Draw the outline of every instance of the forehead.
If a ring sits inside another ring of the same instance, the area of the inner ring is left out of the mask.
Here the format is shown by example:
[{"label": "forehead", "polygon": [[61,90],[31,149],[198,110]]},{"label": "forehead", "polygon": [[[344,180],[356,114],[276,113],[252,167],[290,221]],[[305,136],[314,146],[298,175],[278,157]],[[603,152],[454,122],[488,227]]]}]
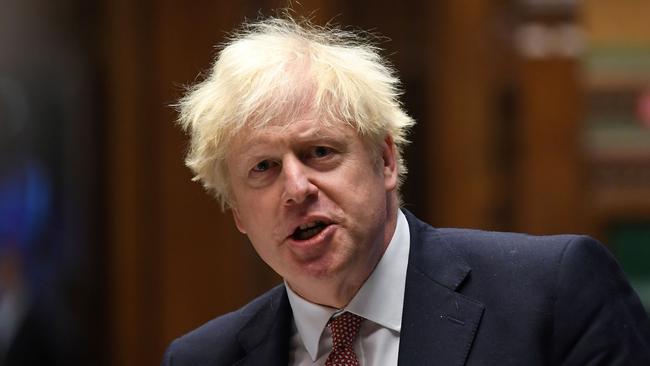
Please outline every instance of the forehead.
[{"label": "forehead", "polygon": [[229,151],[234,152],[240,150],[246,150],[254,146],[273,144],[280,144],[289,145],[323,139],[328,140],[341,140],[339,141],[360,139],[356,130],[344,122],[326,122],[316,117],[311,117],[307,116],[287,123],[274,123],[261,127],[245,126],[232,137],[230,144]]}]

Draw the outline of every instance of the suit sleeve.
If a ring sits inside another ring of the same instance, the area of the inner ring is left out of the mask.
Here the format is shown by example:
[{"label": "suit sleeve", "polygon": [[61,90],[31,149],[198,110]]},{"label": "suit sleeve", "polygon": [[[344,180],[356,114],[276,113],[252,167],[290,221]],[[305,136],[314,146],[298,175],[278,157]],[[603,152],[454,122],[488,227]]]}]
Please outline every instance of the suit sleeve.
[{"label": "suit sleeve", "polygon": [[616,261],[605,247],[589,237],[577,237],[567,244],[561,257],[556,282],[556,296],[554,306],[553,343],[552,355],[553,365],[599,365],[616,366],[650,365],[650,323],[640,300],[630,286]]}]

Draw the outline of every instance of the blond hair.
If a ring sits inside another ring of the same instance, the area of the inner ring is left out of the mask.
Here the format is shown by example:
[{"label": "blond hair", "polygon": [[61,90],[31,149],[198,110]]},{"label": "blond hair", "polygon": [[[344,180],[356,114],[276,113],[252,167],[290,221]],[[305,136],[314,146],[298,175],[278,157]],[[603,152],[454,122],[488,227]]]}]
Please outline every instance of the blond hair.
[{"label": "blond hair", "polygon": [[234,135],[245,126],[260,128],[279,121],[292,121],[307,109],[314,111],[324,123],[346,123],[355,128],[360,135],[377,146],[390,134],[396,146],[399,186],[407,172],[402,157],[402,149],[408,142],[406,134],[415,121],[402,109],[399,99],[401,93],[399,80],[390,66],[379,54],[379,50],[360,34],[331,27],[318,27],[304,19],[297,20],[286,16],[281,18],[269,18],[246,24],[224,44],[215,61],[210,73],[205,80],[190,88],[178,104],[180,125],[190,134],[191,140],[185,164],[195,173],[194,180],[199,180],[226,208],[232,205],[227,169],[225,161],[229,144]]}]

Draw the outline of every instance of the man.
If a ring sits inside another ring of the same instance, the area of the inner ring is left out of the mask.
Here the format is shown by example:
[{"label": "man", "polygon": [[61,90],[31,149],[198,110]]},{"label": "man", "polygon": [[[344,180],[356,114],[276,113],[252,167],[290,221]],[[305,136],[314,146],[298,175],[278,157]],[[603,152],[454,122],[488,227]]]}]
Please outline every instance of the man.
[{"label": "man", "polygon": [[285,279],[283,283],[237,311],[218,318],[173,342],[162,361],[166,365],[650,365],[650,326],[640,302],[607,250],[590,238],[574,236],[535,237],[518,234],[432,228],[399,206],[399,186],[407,171],[401,158],[407,132],[414,122],[400,107],[398,79],[373,47],[351,33],[316,27],[304,21],[271,18],[247,25],[221,51],[208,78],[190,90],[180,103],[180,121],[192,137],[187,163],[204,185],[232,212],[238,229],[247,235],[260,257]]}]

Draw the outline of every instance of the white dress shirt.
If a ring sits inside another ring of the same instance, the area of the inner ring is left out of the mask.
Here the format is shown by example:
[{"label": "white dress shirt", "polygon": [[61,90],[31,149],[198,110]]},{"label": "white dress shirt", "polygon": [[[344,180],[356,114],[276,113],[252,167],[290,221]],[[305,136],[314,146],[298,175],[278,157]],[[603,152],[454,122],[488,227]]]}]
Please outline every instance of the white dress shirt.
[{"label": "white dress shirt", "polygon": [[324,365],[332,347],[331,333],[326,326],[329,319],[336,313],[347,311],[358,315],[364,318],[357,338],[353,344],[360,364],[365,366],[380,365],[397,365],[407,266],[408,262],[410,236],[407,219],[399,209],[395,232],[384,254],[375,269],[347,306],[339,310],[312,303],[300,297],[285,284],[293,313],[292,336],[290,340],[289,365],[299,366],[310,365]]}]

